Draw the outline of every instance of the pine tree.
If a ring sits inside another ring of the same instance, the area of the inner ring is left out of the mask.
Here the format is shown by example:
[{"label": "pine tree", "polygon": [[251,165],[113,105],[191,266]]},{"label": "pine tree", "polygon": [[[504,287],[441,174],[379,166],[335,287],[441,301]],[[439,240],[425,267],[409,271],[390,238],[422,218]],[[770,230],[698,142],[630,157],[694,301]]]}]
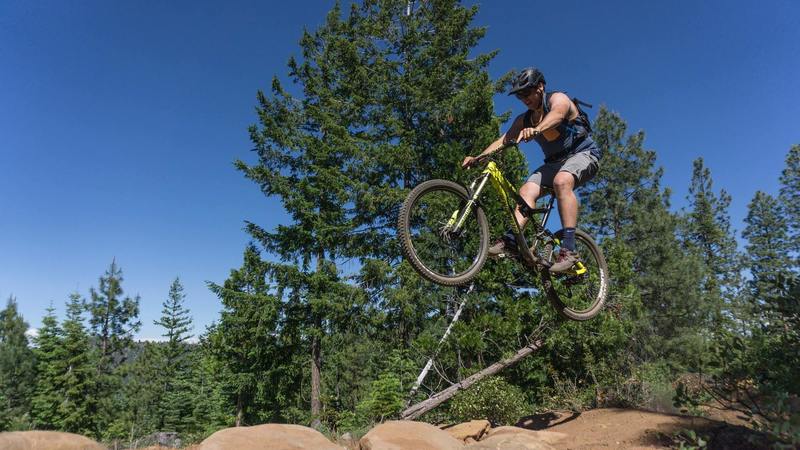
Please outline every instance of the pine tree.
[{"label": "pine tree", "polygon": [[737,252],[735,239],[731,231],[730,218],[727,211],[732,198],[722,189],[718,195],[713,191],[713,184],[710,170],[704,165],[702,157],[693,161],[693,171],[687,199],[691,208],[686,217],[685,243],[691,252],[697,255],[702,263],[704,270],[702,282],[702,292],[703,304],[697,306],[708,310],[707,325],[711,330],[716,330],[723,326],[723,314],[729,315],[737,308],[734,304],[740,282],[740,257]]},{"label": "pine tree", "polygon": [[104,275],[99,278],[99,287],[90,289],[90,299],[87,305],[89,313],[90,337],[96,348],[98,356],[96,367],[98,377],[96,386],[98,390],[96,397],[99,402],[98,424],[107,436],[117,436],[126,430],[117,430],[109,428],[124,406],[124,400],[119,387],[122,382],[122,374],[119,369],[124,365],[131,347],[134,333],[139,330],[141,323],[138,319],[139,309],[139,297],[123,296],[122,282],[123,282],[122,272],[114,259]]},{"label": "pine tree", "polygon": [[63,398],[59,405],[59,415],[62,419],[61,430],[69,432],[99,437],[99,432],[96,415],[98,411],[97,385],[97,376],[95,367],[97,356],[89,342],[89,336],[83,322],[82,314],[84,309],[83,301],[78,293],[72,293],[68,301],[66,317],[61,326],[63,333],[63,359],[64,369],[58,382],[63,387]]},{"label": "pine tree", "polygon": [[158,343],[147,342],[135,343],[134,349],[131,353],[136,355],[117,369],[117,375],[125,381],[118,386],[116,394],[119,410],[111,417],[112,421],[104,432],[105,439],[116,439],[131,440],[163,429],[160,423],[162,416],[159,408],[165,394],[165,380],[162,373],[164,367],[161,350]]},{"label": "pine tree", "polygon": [[745,219],[746,226],[742,235],[748,242],[745,248],[747,265],[752,277],[749,283],[750,296],[755,305],[761,305],[767,298],[776,296],[781,279],[787,279],[791,266],[786,220],[776,199],[770,195],[758,190],[748,206],[748,213]]},{"label": "pine tree", "polygon": [[163,335],[168,341],[160,347],[160,361],[161,369],[158,376],[162,379],[163,393],[158,408],[158,429],[183,430],[183,419],[191,414],[191,400],[188,396],[187,385],[189,348],[186,341],[191,338],[190,331],[192,322],[189,311],[184,306],[185,295],[180,281],[177,277],[171,285],[169,290],[168,299],[163,302],[162,317],[153,323],[166,329]]},{"label": "pine tree", "polygon": [[132,298],[123,296],[122,281],[123,281],[122,272],[114,259],[105,274],[99,280],[99,287],[90,289],[91,298],[87,305],[90,316],[89,322],[92,336],[96,340],[101,360],[101,369],[108,372],[116,365],[121,364],[123,357],[123,351],[131,344],[133,334],[139,330],[141,324],[138,320],[139,308],[139,297]]},{"label": "pine tree", "polygon": [[39,429],[59,429],[61,425],[61,419],[58,409],[63,394],[63,389],[61,385],[61,378],[65,369],[63,353],[62,331],[59,327],[54,308],[51,304],[47,311],[37,335],[33,340],[36,346],[34,350],[37,361],[36,389],[33,395],[31,416],[35,427]]},{"label": "pine tree", "polygon": [[[209,282],[209,287],[222,301],[223,308],[219,322],[210,329],[208,335],[208,347],[215,359],[229,374],[222,382],[230,402],[233,406],[236,426],[252,424],[259,413],[257,406],[268,408],[272,406],[269,399],[259,405],[257,395],[268,381],[272,371],[284,356],[279,351],[277,345],[278,320],[280,305],[278,299],[269,293],[270,287],[266,281],[268,264],[262,261],[256,247],[251,245],[246,248],[242,268],[233,271],[222,286]],[[266,415],[279,413],[279,411],[262,411]],[[276,396],[279,392],[271,392],[271,396]]]},{"label": "pine tree", "polygon": [[22,425],[27,419],[30,409],[30,400],[34,390],[35,370],[36,361],[34,353],[29,347],[26,332],[29,326],[18,312],[16,298],[9,296],[5,309],[0,311],[0,398],[4,399],[4,404],[0,405],[0,410],[5,411],[9,428],[16,428],[17,424]]},{"label": "pine tree", "polygon": [[[338,263],[348,256],[360,257],[367,267],[370,258],[398,261],[400,255],[393,236],[397,207],[409,188],[427,178],[450,176],[466,154],[475,153],[498,136],[499,119],[493,115],[492,94],[499,88],[490,81],[485,68],[494,54],[473,56],[469,54],[486,30],[469,26],[478,9],[462,7],[457,1],[424,2],[408,10],[408,2],[383,0],[354,5],[345,19],[337,4],[318,31],[305,33],[301,41],[303,60],[289,60],[291,79],[301,87],[303,99],[292,98],[275,78],[271,97],[258,93],[260,127],[251,127],[251,136],[259,156],[259,165],[236,164],[247,176],[257,182],[265,194],[279,196],[294,221],[271,232],[249,223],[249,232],[268,250],[279,255],[284,262],[300,262],[300,272],[289,266],[274,266],[275,277],[300,294],[298,307],[291,311],[305,311],[302,335],[308,336],[311,358],[311,416],[318,417],[322,408],[322,344],[330,332],[353,321],[354,313],[365,314],[365,306],[351,303],[358,298],[341,278]],[[517,151],[509,155],[510,167],[518,172],[523,158]],[[398,305],[401,311],[409,311],[414,304]],[[413,331],[405,327],[406,343]]]},{"label": "pine tree", "polygon": [[322,341],[326,333],[324,323],[334,310],[344,307],[335,295],[338,273],[334,262],[351,239],[353,209],[345,206],[353,201],[354,180],[348,176],[348,167],[354,165],[356,152],[366,139],[363,133],[351,133],[351,130],[362,128],[366,112],[361,88],[369,79],[369,72],[356,68],[369,66],[368,56],[356,47],[362,40],[355,30],[356,18],[344,21],[340,18],[341,12],[338,5],[328,14],[325,24],[313,34],[306,32],[301,40],[304,61],[299,62],[292,58],[289,62],[290,74],[295,82],[301,84],[305,99],[301,101],[293,99],[274,78],[272,99],[258,92],[260,127],[251,126],[251,136],[259,155],[259,165],[249,166],[239,160],[236,165],[249,178],[258,183],[265,194],[279,196],[293,221],[292,225],[282,225],[274,232],[268,232],[250,222],[247,229],[266,249],[275,253],[287,262],[301,263],[299,271],[292,265],[274,265],[272,269],[276,278],[284,279],[297,292],[302,294],[304,336],[308,336],[311,380],[311,413],[316,421],[322,411],[321,399]]},{"label": "pine tree", "polygon": [[795,262],[794,260],[795,272],[800,268],[800,204],[797,202],[800,197],[800,145],[793,145],[790,149],[786,159],[786,166],[782,172],[780,179],[781,184],[780,193],[780,201],[785,211],[785,215],[788,228],[788,235],[790,242],[791,250],[794,254]]}]

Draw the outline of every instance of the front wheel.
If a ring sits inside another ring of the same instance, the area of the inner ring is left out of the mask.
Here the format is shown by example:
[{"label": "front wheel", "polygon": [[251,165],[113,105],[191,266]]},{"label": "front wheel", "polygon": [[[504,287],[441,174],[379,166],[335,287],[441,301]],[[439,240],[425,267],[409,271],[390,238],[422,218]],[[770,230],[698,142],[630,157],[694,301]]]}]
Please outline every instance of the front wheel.
[{"label": "front wheel", "polygon": [[[608,267],[602,252],[593,239],[586,233],[580,230],[576,230],[576,250],[580,256],[580,263],[573,267],[568,273],[558,274],[552,274],[545,268],[541,270],[541,277],[545,290],[550,301],[559,314],[570,320],[583,321],[593,318],[602,310],[608,293],[609,279]],[[563,236],[562,229],[555,236],[553,243],[546,246],[547,255],[543,255],[553,263]]]},{"label": "front wheel", "polygon": [[420,184],[411,191],[402,205],[398,219],[398,234],[404,256],[418,273],[427,280],[446,286],[459,286],[467,283],[475,277],[485,263],[489,244],[489,229],[487,220],[483,211],[478,205],[470,201],[467,189],[461,185],[447,180],[430,180]]}]

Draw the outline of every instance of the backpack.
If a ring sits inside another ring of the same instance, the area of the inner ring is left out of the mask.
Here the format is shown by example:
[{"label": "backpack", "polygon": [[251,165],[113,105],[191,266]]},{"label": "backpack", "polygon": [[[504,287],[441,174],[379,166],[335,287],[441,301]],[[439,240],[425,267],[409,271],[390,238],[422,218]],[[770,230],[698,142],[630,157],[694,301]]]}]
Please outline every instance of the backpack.
[{"label": "backpack", "polygon": [[589,108],[592,108],[592,105],[584,102],[580,100],[576,97],[572,97],[571,100],[575,105],[578,111],[579,117],[576,119],[581,121],[583,126],[585,126],[589,133],[593,133],[592,127],[588,115],[581,107],[581,104]]}]

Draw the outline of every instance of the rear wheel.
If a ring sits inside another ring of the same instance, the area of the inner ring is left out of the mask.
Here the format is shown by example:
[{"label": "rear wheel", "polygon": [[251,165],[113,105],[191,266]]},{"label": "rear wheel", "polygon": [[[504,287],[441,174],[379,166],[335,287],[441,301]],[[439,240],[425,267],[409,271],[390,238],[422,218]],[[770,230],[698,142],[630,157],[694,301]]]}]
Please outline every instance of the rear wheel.
[{"label": "rear wheel", "polygon": [[[602,310],[607,296],[609,283],[609,276],[607,264],[601,250],[588,234],[580,230],[576,230],[576,250],[580,256],[581,262],[572,268],[568,273],[556,274],[551,273],[546,269],[542,269],[541,276],[544,288],[551,303],[562,316],[570,320],[583,321],[593,318]],[[563,229],[555,235],[555,245],[549,244],[546,248],[544,257],[550,262],[554,262],[559,250],[558,246],[563,236]]]},{"label": "rear wheel", "polygon": [[466,284],[474,278],[485,263],[488,249],[489,229],[485,214],[477,204],[472,204],[466,212],[469,196],[466,188],[456,183],[445,180],[429,180],[417,186],[411,191],[402,205],[398,219],[398,233],[404,255],[415,270],[424,278],[435,283],[447,286],[456,286]]}]

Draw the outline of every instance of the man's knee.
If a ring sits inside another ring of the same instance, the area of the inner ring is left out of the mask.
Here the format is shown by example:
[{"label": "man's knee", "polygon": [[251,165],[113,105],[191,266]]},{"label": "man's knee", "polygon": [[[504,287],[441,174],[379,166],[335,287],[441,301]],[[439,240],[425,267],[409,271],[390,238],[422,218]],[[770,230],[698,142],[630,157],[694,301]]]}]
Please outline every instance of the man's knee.
[{"label": "man's knee", "polygon": [[558,172],[553,181],[553,186],[555,191],[561,191],[572,190],[575,184],[575,180],[573,175],[568,172]]},{"label": "man's knee", "polygon": [[539,197],[540,187],[538,184],[531,182],[525,182],[520,189],[520,194],[523,198],[534,197]]}]

